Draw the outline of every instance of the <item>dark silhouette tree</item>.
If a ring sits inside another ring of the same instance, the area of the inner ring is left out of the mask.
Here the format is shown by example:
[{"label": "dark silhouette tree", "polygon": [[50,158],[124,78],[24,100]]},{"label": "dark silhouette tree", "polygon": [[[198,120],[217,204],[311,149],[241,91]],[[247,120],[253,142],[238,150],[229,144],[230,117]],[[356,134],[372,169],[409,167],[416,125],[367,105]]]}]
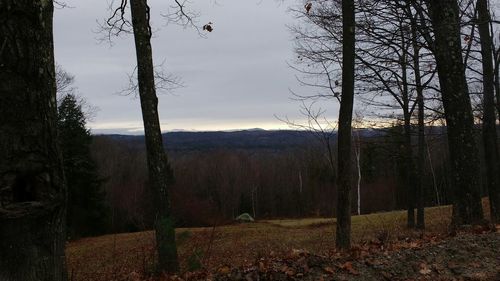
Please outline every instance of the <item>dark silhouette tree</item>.
[{"label": "dark silhouette tree", "polygon": [[337,210],[336,237],[336,247],[340,249],[346,250],[350,248],[351,240],[351,201],[352,175],[352,118],[354,98],[355,45],[355,13],[354,0],[342,0],[342,21],[343,25],[342,62],[342,92],[340,106],[338,128],[338,169]]},{"label": "dark silhouette tree", "polygon": [[[163,142],[159,120],[158,109],[158,98],[156,92],[158,86],[155,82],[155,71],[153,62],[151,41],[152,33],[150,22],[150,8],[146,0],[122,0],[117,8],[113,10],[111,17],[107,19],[104,29],[109,37],[132,31],[134,36],[137,64],[137,83],[145,132],[148,172],[148,181],[154,201],[155,209],[154,213],[156,240],[156,246],[158,254],[158,268],[161,271],[170,273],[179,271],[177,248],[175,240],[175,223],[172,215],[169,194],[169,190],[174,180],[173,173],[163,146]],[[185,25],[193,25],[191,15],[187,12],[183,3],[175,1],[176,11],[168,15],[169,20]],[[124,16],[129,7],[131,12],[131,21]]]},{"label": "dark silhouette tree", "polygon": [[416,198],[417,215],[416,226],[419,229],[424,229],[425,227],[424,192],[424,179],[425,175],[424,170],[426,157],[425,156],[425,149],[426,145],[425,134],[425,114],[424,89],[422,82],[422,76],[420,66],[420,51],[418,31],[417,15],[411,15],[411,25],[413,56],[415,88],[417,95],[417,108],[418,130],[418,138],[416,166],[417,167],[416,188],[415,192]]},{"label": "dark silhouette tree", "polygon": [[56,117],[57,111],[53,40],[53,2],[45,0],[1,0],[0,5],[1,16],[0,23],[0,177],[0,280],[11,281],[17,280],[36,281],[57,281],[66,280],[65,257],[65,219],[66,189],[60,151],[58,147]]},{"label": "dark silhouette tree", "polygon": [[75,238],[101,234],[106,231],[106,226],[108,215],[107,209],[104,202],[105,196],[102,186],[103,181],[98,174],[97,168],[90,154],[90,147],[92,140],[90,132],[86,127],[86,118],[82,106],[83,102],[77,98],[74,94],[70,93],[63,96],[60,100],[58,108],[58,118],[57,122],[59,133],[59,137],[60,145],[63,157],[64,171],[67,180],[68,194],[67,220],[68,232],[68,238]]},{"label": "dark silhouette tree", "polygon": [[492,45],[492,40],[490,30],[490,25],[491,19],[487,0],[477,0],[478,20],[478,24],[481,46],[482,63],[483,89],[483,123],[482,125],[486,172],[487,185],[490,201],[491,220],[496,223],[500,218],[500,173],[498,157],[497,131],[496,124],[495,100],[494,85],[494,71]]},{"label": "dark silhouette tree", "polygon": [[454,188],[453,225],[459,226],[464,224],[479,223],[483,218],[483,213],[479,189],[479,162],[476,144],[474,139],[473,118],[471,105],[463,60],[460,33],[459,7],[457,0],[442,0],[440,1],[427,1],[429,15],[435,38],[432,44],[437,66],[447,127],[449,149],[451,165],[451,178]]},{"label": "dark silhouette tree", "polygon": [[150,17],[149,9],[146,0],[131,0],[130,4],[133,30],[135,42],[138,73],[139,97],[140,97],[145,133],[149,178],[149,183],[155,198],[155,227],[157,248],[159,260],[159,268],[166,272],[177,272],[179,268],[175,238],[174,220],[172,216],[168,192],[170,186],[173,180],[173,175],[166,154],[164,150],[158,112],[158,99],[156,95],[152,54],[151,39],[152,33],[149,21]]}]

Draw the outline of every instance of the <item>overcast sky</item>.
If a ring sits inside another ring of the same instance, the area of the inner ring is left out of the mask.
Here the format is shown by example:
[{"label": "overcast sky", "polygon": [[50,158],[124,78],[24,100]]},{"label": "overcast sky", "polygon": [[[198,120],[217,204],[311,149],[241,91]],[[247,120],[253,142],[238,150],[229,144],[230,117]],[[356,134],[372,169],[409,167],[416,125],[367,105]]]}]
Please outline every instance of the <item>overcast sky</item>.
[{"label": "overcast sky", "polygon": [[[212,21],[215,30],[202,39],[195,30],[183,28],[166,22],[160,15],[167,13],[172,0],[150,0],[153,29],[157,30],[152,41],[155,64],[165,61],[165,70],[181,78],[185,86],[171,94],[160,94],[159,112],[162,130],[223,130],[257,128],[272,129],[288,128],[273,115],[287,116],[295,120],[300,119],[299,103],[290,99],[289,89],[302,93],[310,93],[316,90],[299,86],[295,78],[296,72],[286,64],[293,62],[293,37],[286,26],[298,23],[288,11],[287,5],[271,0],[217,0],[216,4],[210,0],[192,0],[189,7],[200,12],[199,25]],[[77,91],[100,110],[89,125],[95,133],[142,133],[142,121],[138,99],[114,94],[128,85],[127,74],[131,73],[136,63],[132,35],[115,38],[113,47],[106,43],[98,43],[96,31],[98,27],[97,21],[102,21],[109,13],[107,0],[87,0],[83,1],[69,0],[68,4],[74,8],[56,9],[54,18],[55,46],[56,61],[68,72],[75,75]],[[332,119],[337,116],[338,107],[334,102],[322,106],[328,109],[328,114]]]}]

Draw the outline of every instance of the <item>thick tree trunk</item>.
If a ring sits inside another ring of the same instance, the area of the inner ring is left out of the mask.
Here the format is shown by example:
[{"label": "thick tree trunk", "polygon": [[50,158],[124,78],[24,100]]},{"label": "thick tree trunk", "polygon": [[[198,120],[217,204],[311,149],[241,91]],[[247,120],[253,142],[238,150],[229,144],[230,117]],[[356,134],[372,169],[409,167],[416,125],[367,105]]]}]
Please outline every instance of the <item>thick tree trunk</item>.
[{"label": "thick tree trunk", "polygon": [[343,28],[343,58],[342,81],[342,95],[340,105],[338,132],[338,168],[337,213],[336,236],[336,248],[345,250],[350,248],[351,241],[350,237],[351,233],[351,212],[352,160],[352,117],[354,94],[354,74],[355,52],[355,25],[354,0],[342,0],[342,6]]},{"label": "thick tree trunk", "polygon": [[52,28],[53,8],[52,1],[32,0],[0,0],[0,168],[0,281],[55,281],[66,280],[64,249],[65,245],[65,211],[66,193],[60,153],[57,143],[56,122],[56,94]]},{"label": "thick tree trunk", "polygon": [[418,43],[417,28],[417,18],[412,18],[412,38],[414,65],[414,73],[416,85],[418,118],[418,137],[417,160],[416,194],[417,220],[416,227],[419,229],[425,229],[425,217],[423,199],[424,194],[423,191],[423,180],[425,177],[424,173],[425,159],[425,135],[424,112],[424,103],[423,88],[421,83],[420,60],[420,53]]},{"label": "thick tree trunk", "polygon": [[130,0],[137,60],[139,93],[141,105],[145,133],[149,179],[149,184],[155,199],[155,227],[157,247],[159,262],[159,270],[171,273],[179,271],[174,223],[171,212],[168,194],[168,189],[173,179],[172,172],[168,162],[167,156],[164,150],[157,107],[158,101],[156,94],[154,76],[154,68],[152,56],[152,50],[150,42],[151,34],[149,22],[149,7],[146,0]]},{"label": "thick tree trunk", "polygon": [[490,204],[491,218],[493,222],[497,222],[500,218],[500,174],[498,158],[498,151],[496,127],[496,121],[494,89],[494,70],[492,52],[492,39],[490,35],[490,18],[487,0],[478,0],[477,3],[479,25],[478,25],[481,43],[482,64],[483,72],[483,141],[484,149],[487,180],[487,186],[489,194]]},{"label": "thick tree trunk", "polygon": [[458,4],[456,0],[443,0],[437,1],[431,0],[427,3],[435,37],[435,54],[447,126],[449,150],[451,163],[452,181],[454,188],[454,204],[453,225],[459,225],[477,223],[483,219],[483,213],[480,195],[479,177],[480,173],[478,156],[473,129],[474,124],[471,106],[462,58]]}]

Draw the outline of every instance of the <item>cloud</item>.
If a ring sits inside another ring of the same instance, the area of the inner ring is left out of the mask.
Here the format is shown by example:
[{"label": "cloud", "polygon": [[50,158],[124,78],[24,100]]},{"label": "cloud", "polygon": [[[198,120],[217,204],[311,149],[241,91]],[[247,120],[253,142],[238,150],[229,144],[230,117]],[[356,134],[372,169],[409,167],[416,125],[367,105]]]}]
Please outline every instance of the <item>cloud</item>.
[{"label": "cloud", "polygon": [[[165,71],[177,74],[187,87],[176,90],[175,95],[161,95],[159,106],[160,117],[167,130],[176,129],[210,130],[260,127],[273,128],[282,127],[273,115],[299,117],[299,104],[290,99],[289,87],[300,92],[315,92],[315,89],[300,88],[294,77],[296,73],[285,62],[293,60],[293,43],[286,25],[295,21],[286,11],[286,6],[275,1],[218,0],[217,4],[204,0],[191,1],[191,8],[200,12],[200,25],[209,21],[213,22],[214,31],[201,39],[195,31],[171,24],[165,26],[165,21],[159,14],[167,12],[169,2],[164,0],[151,1],[153,28],[158,29],[152,41],[155,62],[159,64],[165,60]],[[68,3],[75,8],[56,10],[54,23],[56,60],[69,72],[75,75],[77,87],[90,103],[100,108],[99,114],[90,126],[95,129],[140,129],[142,125],[139,100],[112,94],[127,86],[127,73],[131,73],[135,65],[135,54],[132,36],[116,39],[114,45],[98,44],[96,40],[97,20],[102,21],[108,14],[106,1],[99,0],[73,1]],[[337,105],[332,103],[330,112],[336,112]]]}]

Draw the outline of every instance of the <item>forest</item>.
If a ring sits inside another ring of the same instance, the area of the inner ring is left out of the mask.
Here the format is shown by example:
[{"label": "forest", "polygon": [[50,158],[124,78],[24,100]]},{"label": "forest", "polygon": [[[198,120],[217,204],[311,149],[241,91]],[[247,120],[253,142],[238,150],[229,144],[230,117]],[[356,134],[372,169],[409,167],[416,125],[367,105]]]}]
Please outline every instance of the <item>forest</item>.
[{"label": "forest", "polygon": [[[104,113],[78,90],[77,77],[55,60],[65,50],[55,43],[55,14],[80,9],[60,0],[0,0],[0,281],[147,280],[500,280],[500,161],[499,157],[500,91],[500,2],[496,0],[327,0],[273,1],[274,5],[285,6],[294,23],[286,25],[294,58],[287,63],[302,90],[288,89],[300,118],[274,113],[273,119],[287,128],[261,129],[262,122],[253,121],[254,129],[218,130],[165,130],[160,92],[173,93],[184,86],[180,78],[165,71],[171,60],[159,62],[155,53],[161,53],[157,20],[196,33],[199,42],[225,30],[216,21],[201,21],[204,10],[197,10],[196,1],[168,0],[169,11],[161,11],[153,0],[121,0],[109,2],[106,19],[94,20],[96,41],[108,43],[111,51],[125,37],[133,38],[134,69],[126,86],[111,98],[114,104],[120,95],[132,97],[142,117],[140,134],[96,133],[94,117]],[[218,118],[222,100],[207,95],[206,107],[214,106],[213,115]],[[250,81],[262,76],[239,69],[231,69]],[[264,17],[265,12],[258,2],[254,12]],[[217,50],[206,47],[206,56],[217,55]],[[254,99],[234,93],[234,100]],[[122,68],[104,61],[100,67]],[[201,63],[195,67],[196,72],[206,66]],[[242,23],[252,28],[259,23]],[[223,0],[210,4],[224,6]],[[92,82],[104,85],[107,79]]]}]

